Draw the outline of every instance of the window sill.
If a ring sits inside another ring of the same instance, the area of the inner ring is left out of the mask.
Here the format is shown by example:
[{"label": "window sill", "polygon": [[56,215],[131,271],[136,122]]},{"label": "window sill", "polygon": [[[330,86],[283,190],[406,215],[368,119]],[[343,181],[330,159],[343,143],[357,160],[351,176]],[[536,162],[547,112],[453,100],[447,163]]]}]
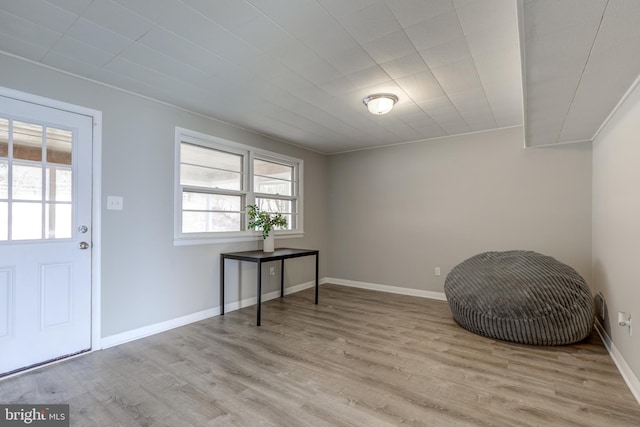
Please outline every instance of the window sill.
[{"label": "window sill", "polygon": [[[195,245],[216,244],[233,243],[242,242],[259,241],[263,240],[262,235],[242,235],[240,236],[225,236],[213,237],[209,236],[205,237],[188,237],[174,238],[173,243],[174,246],[190,246]],[[285,239],[300,238],[304,237],[304,232],[298,231],[287,233],[274,235],[276,240]]]}]

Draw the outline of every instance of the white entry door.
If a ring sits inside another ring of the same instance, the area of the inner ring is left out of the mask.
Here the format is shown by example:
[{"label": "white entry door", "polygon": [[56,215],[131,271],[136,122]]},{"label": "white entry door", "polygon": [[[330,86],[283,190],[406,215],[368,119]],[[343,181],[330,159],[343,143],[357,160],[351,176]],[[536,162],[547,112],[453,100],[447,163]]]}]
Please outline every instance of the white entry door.
[{"label": "white entry door", "polygon": [[91,349],[91,229],[92,147],[92,118],[86,116],[0,96],[0,375]]}]

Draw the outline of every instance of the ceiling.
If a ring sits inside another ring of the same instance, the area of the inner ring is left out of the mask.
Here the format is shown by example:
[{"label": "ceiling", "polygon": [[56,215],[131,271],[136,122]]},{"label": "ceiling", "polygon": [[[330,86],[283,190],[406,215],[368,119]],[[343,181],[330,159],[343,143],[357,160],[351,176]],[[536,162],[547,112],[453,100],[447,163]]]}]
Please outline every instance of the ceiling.
[{"label": "ceiling", "polygon": [[[528,145],[536,146],[591,139],[640,72],[640,0],[155,0],[0,0],[0,51],[171,104],[327,154],[513,126],[524,125]],[[400,98],[392,113],[378,117],[368,113],[361,99],[378,92],[391,92]]]},{"label": "ceiling", "polygon": [[592,140],[610,114],[632,86],[640,74],[640,0],[525,0],[520,10],[523,23],[520,30],[523,34],[525,106],[525,133],[527,146],[535,146]]}]

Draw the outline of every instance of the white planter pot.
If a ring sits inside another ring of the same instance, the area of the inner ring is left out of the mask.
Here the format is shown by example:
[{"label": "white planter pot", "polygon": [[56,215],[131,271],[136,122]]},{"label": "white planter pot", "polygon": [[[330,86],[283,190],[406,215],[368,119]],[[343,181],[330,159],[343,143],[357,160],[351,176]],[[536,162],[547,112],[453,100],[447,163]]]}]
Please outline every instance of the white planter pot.
[{"label": "white planter pot", "polygon": [[275,246],[275,239],[274,234],[273,232],[268,235],[268,237],[263,240],[263,252],[274,252]]}]

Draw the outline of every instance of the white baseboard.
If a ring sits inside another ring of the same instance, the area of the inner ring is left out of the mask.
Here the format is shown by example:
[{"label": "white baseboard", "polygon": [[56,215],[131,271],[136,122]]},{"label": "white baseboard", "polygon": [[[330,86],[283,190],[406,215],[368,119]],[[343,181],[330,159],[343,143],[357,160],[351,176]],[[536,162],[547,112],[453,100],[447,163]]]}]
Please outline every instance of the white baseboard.
[{"label": "white baseboard", "polygon": [[[213,308],[194,313],[177,318],[142,327],[106,337],[101,339],[101,348],[104,349],[139,339],[209,318],[220,315],[220,307],[218,306]],[[250,297],[234,303],[225,304],[225,313],[230,312],[253,305],[257,303],[257,297]],[[285,295],[295,293],[315,286],[315,280],[297,285],[286,287],[284,290]],[[278,298],[281,292],[277,290],[272,292],[262,295],[262,302]],[[320,279],[320,284],[327,283],[326,278]]]},{"label": "white baseboard", "polygon": [[149,336],[209,318],[220,314],[220,307],[216,307],[177,318],[150,325],[102,338],[101,343],[101,348],[104,349],[122,344]]},{"label": "white baseboard", "polygon": [[444,301],[446,301],[446,295],[442,292],[438,292],[415,289],[370,283],[329,277],[324,279],[326,283],[336,284],[338,285],[363,289],[399,294],[419,297]]},{"label": "white baseboard", "polygon": [[595,325],[598,333],[602,339],[606,348],[630,390],[640,405],[640,382],[623,357],[614,344],[599,320],[596,320]]},{"label": "white baseboard", "polygon": [[[122,344],[193,323],[212,317],[220,315],[220,306],[212,308],[173,319],[131,330],[121,333],[102,338],[100,344],[100,348],[104,349]],[[345,286],[392,293],[415,296],[439,300],[446,300],[444,293],[398,287],[326,277],[320,279],[320,285],[330,283]],[[226,313],[257,304],[257,297],[251,297],[233,303],[225,304],[225,313]],[[285,288],[285,295],[295,293],[313,287],[316,282],[311,281]],[[281,295],[279,289],[262,295],[262,303],[277,298]]]}]

